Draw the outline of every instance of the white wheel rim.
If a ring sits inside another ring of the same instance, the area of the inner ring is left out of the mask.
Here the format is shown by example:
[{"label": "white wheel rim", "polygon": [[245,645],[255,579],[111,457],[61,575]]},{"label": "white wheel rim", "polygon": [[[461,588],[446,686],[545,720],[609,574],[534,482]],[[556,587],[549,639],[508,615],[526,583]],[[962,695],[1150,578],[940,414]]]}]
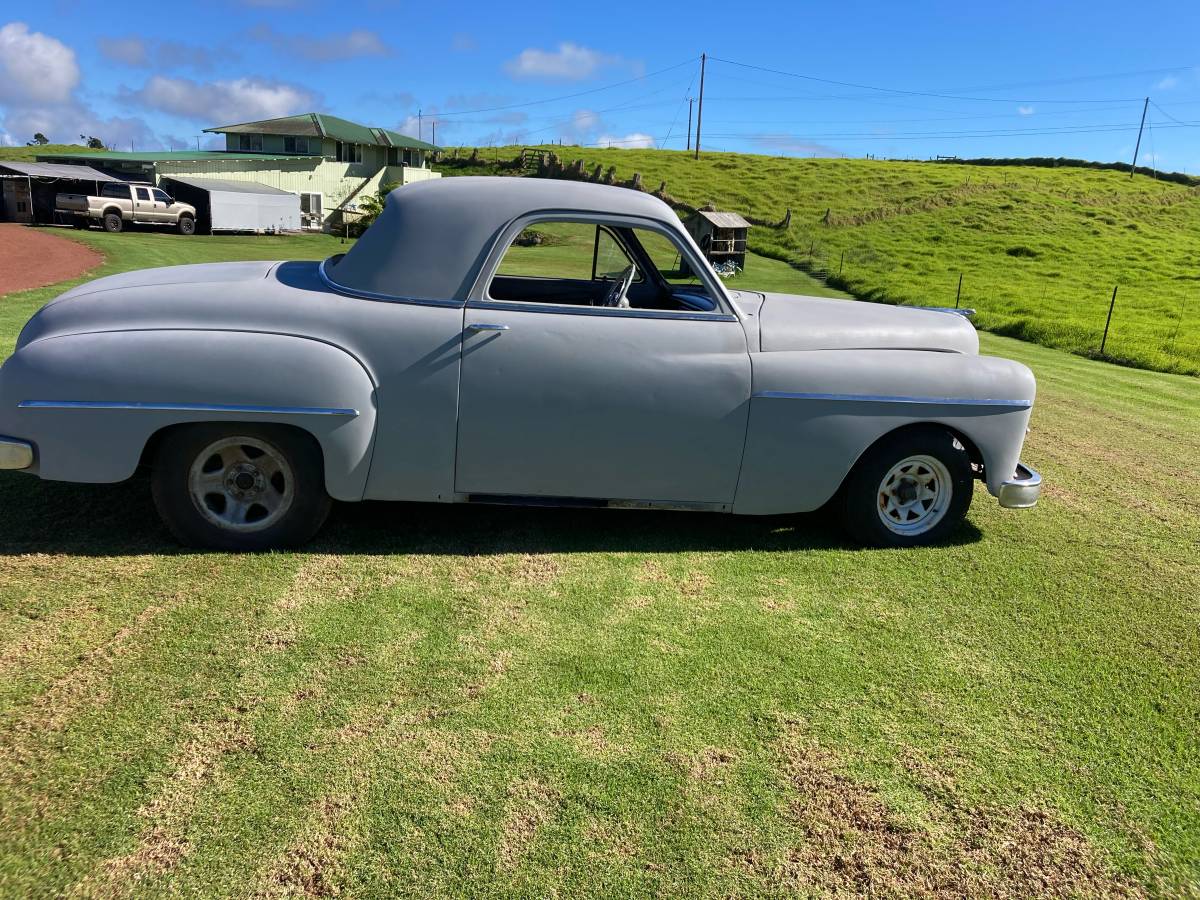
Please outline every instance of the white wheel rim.
[{"label": "white wheel rim", "polygon": [[193,504],[205,519],[222,530],[243,533],[261,531],[277,523],[289,510],[295,498],[295,486],[292,468],[281,451],[265,441],[247,436],[234,436],[216,441],[200,452],[193,461],[188,473],[188,488]]},{"label": "white wheel rim", "polygon": [[893,533],[908,536],[924,534],[937,525],[945,516],[952,498],[953,488],[949,471],[939,459],[927,455],[913,455],[895,464],[881,480],[877,493],[877,510],[881,521]]}]

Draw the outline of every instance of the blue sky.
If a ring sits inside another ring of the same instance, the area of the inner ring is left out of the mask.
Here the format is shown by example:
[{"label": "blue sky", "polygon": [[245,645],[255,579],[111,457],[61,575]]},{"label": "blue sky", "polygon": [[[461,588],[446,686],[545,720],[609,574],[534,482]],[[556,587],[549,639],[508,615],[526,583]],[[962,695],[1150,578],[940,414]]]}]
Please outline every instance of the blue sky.
[{"label": "blue sky", "polygon": [[313,110],[430,137],[445,145],[555,141],[591,145],[684,147],[687,129],[687,97],[699,94],[699,55],[708,52],[703,140],[705,148],[806,156],[1058,156],[1129,160],[1145,95],[1153,99],[1140,160],[1166,169],[1200,172],[1200,8],[1195,0],[1144,7],[1105,2],[1042,4],[755,3],[669,4],[612,0],[605,4],[376,0],[330,4],[309,0],[220,0],[109,4],[46,0],[37,4],[5,3],[0,16],[0,143],[23,143],[39,130],[58,142],[93,134],[120,149],[209,145],[203,127]]}]

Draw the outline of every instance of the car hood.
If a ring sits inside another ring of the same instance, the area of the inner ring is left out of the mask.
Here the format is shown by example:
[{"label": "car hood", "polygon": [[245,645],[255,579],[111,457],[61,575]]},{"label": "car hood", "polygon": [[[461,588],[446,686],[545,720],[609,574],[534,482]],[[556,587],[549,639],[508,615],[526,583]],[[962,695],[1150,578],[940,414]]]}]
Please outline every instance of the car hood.
[{"label": "car hood", "polygon": [[[760,350],[767,351],[857,349],[888,349],[927,350],[978,354],[977,331],[965,317],[953,312],[845,300],[773,293],[765,293],[752,319],[758,322]],[[751,304],[739,302],[745,311]]]}]

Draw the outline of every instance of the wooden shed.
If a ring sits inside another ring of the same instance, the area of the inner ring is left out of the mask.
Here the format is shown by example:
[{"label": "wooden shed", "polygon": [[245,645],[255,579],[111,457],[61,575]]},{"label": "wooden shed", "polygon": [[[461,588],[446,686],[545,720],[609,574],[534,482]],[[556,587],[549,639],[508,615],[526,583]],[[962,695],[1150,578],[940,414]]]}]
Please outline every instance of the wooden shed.
[{"label": "wooden shed", "polygon": [[745,266],[747,232],[751,224],[737,213],[705,210],[699,210],[685,220],[685,226],[710,262],[715,265],[732,261],[741,269]]}]

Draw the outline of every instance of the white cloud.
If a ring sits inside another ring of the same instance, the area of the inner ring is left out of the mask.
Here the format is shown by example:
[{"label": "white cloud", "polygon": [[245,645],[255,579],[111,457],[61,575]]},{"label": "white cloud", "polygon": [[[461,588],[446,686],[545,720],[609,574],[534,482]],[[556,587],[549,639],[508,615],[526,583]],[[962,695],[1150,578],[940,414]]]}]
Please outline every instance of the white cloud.
[{"label": "white cloud", "polygon": [[526,48],[514,59],[505,64],[505,69],[512,77],[570,81],[581,81],[592,77],[602,68],[627,64],[621,57],[607,54],[570,42],[561,42],[557,49],[551,51],[534,48]]},{"label": "white cloud", "polygon": [[210,70],[219,64],[233,61],[239,58],[235,51],[222,47],[211,50],[202,47],[169,40],[145,39],[132,35],[117,37],[102,37],[97,41],[101,54],[113,61],[135,68],[148,68],[161,72],[176,69]]},{"label": "white cloud", "polygon": [[208,82],[197,82],[189,79],[154,75],[139,91],[125,93],[125,99],[162,112],[211,125],[244,122],[283,116],[311,109],[318,104],[318,97],[301,86],[249,78]]},{"label": "white cloud", "polygon": [[389,56],[393,51],[377,33],[366,29],[355,29],[342,34],[333,34],[320,38],[313,38],[301,35],[284,34],[264,23],[250,30],[249,35],[251,39],[272,45],[279,51],[317,62],[329,62],[368,57]]},{"label": "white cloud", "polygon": [[602,122],[599,115],[593,111],[585,109],[579,109],[573,114],[571,122],[571,129],[576,136],[583,137],[594,132],[602,127]]},{"label": "white cloud", "polygon": [[652,135],[639,132],[634,132],[621,136],[616,136],[609,134],[601,135],[597,141],[597,145],[602,148],[631,149],[651,149],[655,147],[656,142]]},{"label": "white cloud", "polygon": [[0,102],[17,104],[56,103],[67,102],[81,78],[74,51],[58,40],[38,32],[31,32],[25,23],[13,22],[0,28]]},{"label": "white cloud", "polygon": [[1180,82],[1178,77],[1174,75],[1167,75],[1154,85],[1156,90],[1169,90],[1178,86]]},{"label": "white cloud", "polygon": [[1018,114],[1022,116],[1030,116],[1034,114],[1035,110],[1033,106],[1023,105],[1018,106]]},{"label": "white cloud", "polygon": [[131,142],[138,149],[151,149],[161,146],[161,142],[141,118],[120,116],[100,117],[77,101],[64,104],[36,107],[14,107],[7,110],[4,117],[4,130],[20,144],[30,140],[35,132],[42,132],[54,143],[73,143],[79,141],[81,135],[97,137],[107,145],[120,149],[129,149]]}]

